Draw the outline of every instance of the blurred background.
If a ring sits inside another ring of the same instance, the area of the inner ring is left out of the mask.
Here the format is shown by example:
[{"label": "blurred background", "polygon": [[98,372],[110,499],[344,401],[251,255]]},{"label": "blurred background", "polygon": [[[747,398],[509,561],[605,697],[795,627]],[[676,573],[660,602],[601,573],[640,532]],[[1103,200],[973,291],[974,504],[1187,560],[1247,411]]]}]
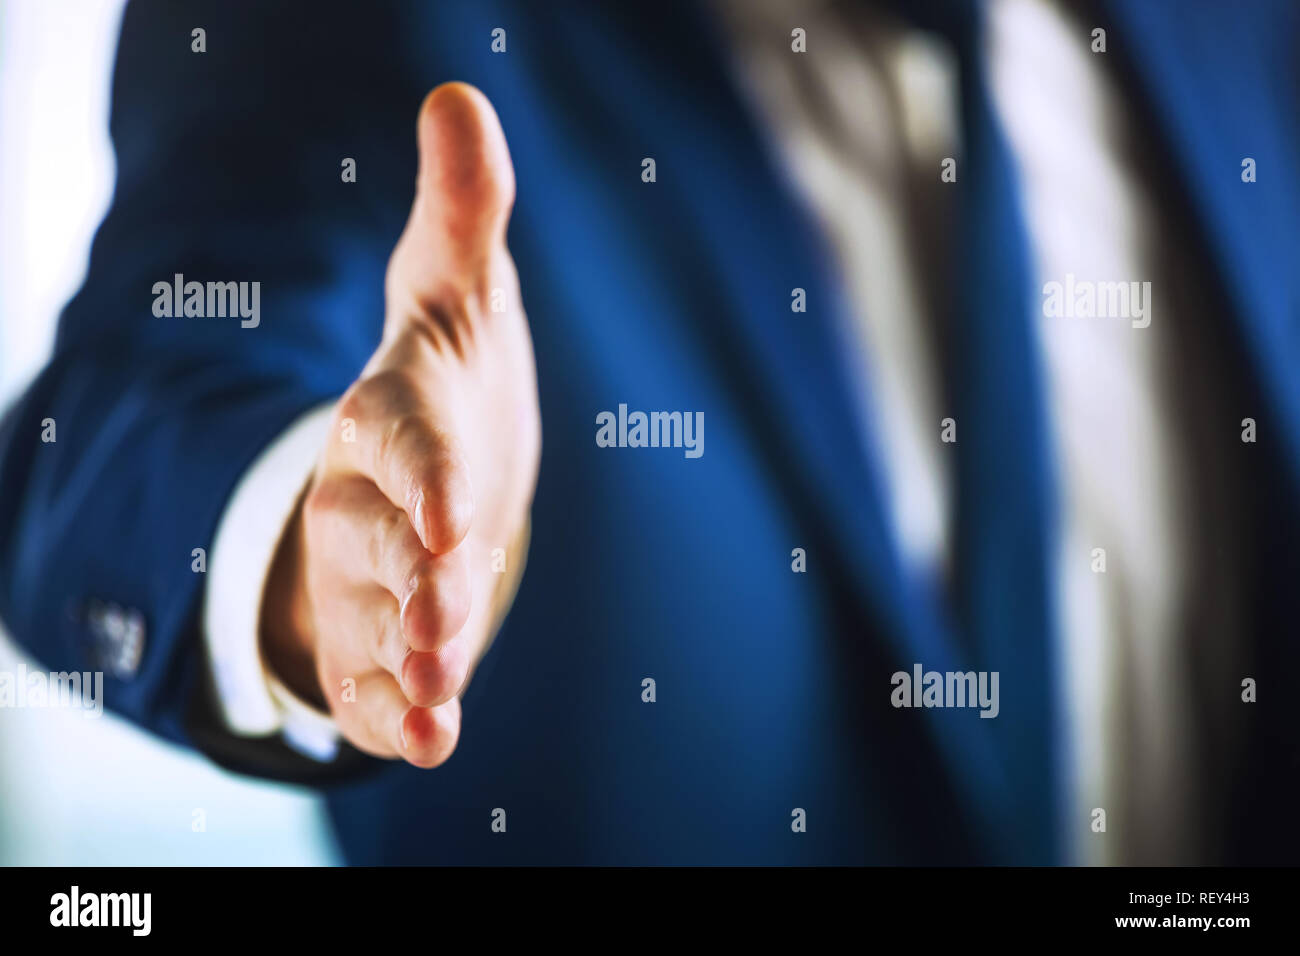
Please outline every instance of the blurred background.
[{"label": "blurred background", "polygon": [[[299,790],[237,778],[192,755],[158,742],[107,713],[94,720],[70,709],[0,709],[0,865],[268,864],[309,865],[336,863],[339,859],[319,801]],[[12,401],[47,359],[59,311],[83,281],[91,237],[110,200],[114,170],[107,125],[112,62],[124,0],[0,0],[0,409]],[[0,628],[0,671],[15,672],[21,655]],[[205,829],[195,832],[196,811],[201,811]]]}]

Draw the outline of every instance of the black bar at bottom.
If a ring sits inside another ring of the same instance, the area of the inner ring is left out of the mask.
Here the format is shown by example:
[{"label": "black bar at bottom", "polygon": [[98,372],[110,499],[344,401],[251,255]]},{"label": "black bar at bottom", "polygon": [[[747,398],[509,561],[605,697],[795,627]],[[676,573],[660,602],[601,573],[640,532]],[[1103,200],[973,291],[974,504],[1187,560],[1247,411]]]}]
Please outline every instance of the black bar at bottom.
[{"label": "black bar at bottom", "polygon": [[674,928],[703,926],[725,931],[732,939],[783,932],[823,934],[839,925],[857,937],[891,928],[930,942],[943,939],[1029,940],[1103,936],[1185,940],[1193,935],[1226,943],[1262,931],[1269,938],[1294,936],[1296,874],[1294,869],[580,869],[560,870],[510,869],[35,868],[6,870],[5,930],[77,937],[82,944],[109,938],[242,943],[279,940],[332,945],[400,938],[405,932],[433,942],[452,926],[488,940],[503,930],[563,931],[571,940],[595,933],[598,926],[657,936]]}]

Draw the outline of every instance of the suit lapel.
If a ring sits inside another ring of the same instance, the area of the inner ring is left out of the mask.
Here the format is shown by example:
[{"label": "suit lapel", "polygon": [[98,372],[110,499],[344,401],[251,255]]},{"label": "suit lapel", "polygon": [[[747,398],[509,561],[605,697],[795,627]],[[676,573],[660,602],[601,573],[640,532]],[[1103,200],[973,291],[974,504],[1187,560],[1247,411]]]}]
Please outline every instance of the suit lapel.
[{"label": "suit lapel", "polygon": [[[1115,53],[1123,57],[1143,94],[1186,198],[1200,226],[1231,307],[1229,319],[1265,406],[1255,416],[1270,442],[1276,440],[1292,486],[1300,484],[1300,378],[1294,371],[1300,356],[1300,190],[1296,179],[1300,156],[1295,124],[1281,124],[1277,118],[1300,116],[1293,67],[1300,9],[1291,3],[1252,5],[1247,16],[1219,6],[1109,0],[1104,5],[1115,27],[1109,33]],[[1242,182],[1242,162],[1247,158],[1255,160],[1257,182]]]}]

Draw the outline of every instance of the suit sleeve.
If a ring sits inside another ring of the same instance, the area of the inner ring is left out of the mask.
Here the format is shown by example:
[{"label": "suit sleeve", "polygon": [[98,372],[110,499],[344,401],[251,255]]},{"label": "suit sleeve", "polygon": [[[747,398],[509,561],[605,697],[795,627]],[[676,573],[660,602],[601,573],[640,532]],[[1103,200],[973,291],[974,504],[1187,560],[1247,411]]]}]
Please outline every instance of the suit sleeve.
[{"label": "suit sleeve", "polygon": [[[113,202],[96,235],[85,283],[61,315],[52,359],[0,423],[0,617],[14,639],[53,671],[103,671],[105,706],[169,740],[198,748],[232,769],[273,777],[320,780],[354,773],[354,751],[327,767],[269,752],[271,742],[242,740],[224,732],[215,711],[200,626],[206,574],[197,549],[207,553],[231,492],[259,453],[304,412],[343,393],[381,335],[383,270],[410,203],[415,166],[412,124],[422,91],[390,53],[395,27],[381,8],[369,18],[326,7],[267,10],[263,4],[188,4],[132,2],[124,17],[113,83],[111,129],[118,172]],[[260,283],[260,316],[255,327],[237,317],[155,316],[153,286],[179,274],[187,281]],[[344,183],[339,172],[346,157],[357,163],[357,182]],[[205,29],[205,53],[193,50],[197,27]]]}]

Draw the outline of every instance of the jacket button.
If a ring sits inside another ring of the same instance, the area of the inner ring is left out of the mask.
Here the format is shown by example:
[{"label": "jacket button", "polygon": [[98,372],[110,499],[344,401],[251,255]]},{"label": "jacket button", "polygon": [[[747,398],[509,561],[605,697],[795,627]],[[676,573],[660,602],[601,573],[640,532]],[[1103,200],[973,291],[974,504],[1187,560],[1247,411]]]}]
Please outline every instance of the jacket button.
[{"label": "jacket button", "polygon": [[125,609],[115,604],[92,602],[88,610],[88,623],[94,636],[99,658],[103,667],[118,679],[128,679],[134,676],[139,669],[145,641],[145,626],[143,614],[135,609]]}]

